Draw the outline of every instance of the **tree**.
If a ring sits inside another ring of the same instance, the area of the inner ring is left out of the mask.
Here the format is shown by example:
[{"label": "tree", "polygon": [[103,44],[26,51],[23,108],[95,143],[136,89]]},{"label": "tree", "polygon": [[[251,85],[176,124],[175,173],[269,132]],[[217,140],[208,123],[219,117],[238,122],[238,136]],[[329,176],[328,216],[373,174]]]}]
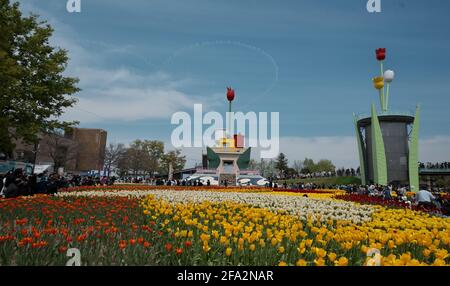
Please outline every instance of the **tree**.
[{"label": "tree", "polygon": [[272,160],[267,161],[261,158],[260,162],[255,162],[255,166],[254,169],[258,171],[259,171],[260,175],[266,178],[274,177],[276,175],[275,162]]},{"label": "tree", "polygon": [[315,168],[315,164],[313,160],[311,159],[305,158],[305,161],[304,159],[303,164],[302,173],[305,174],[313,173]]},{"label": "tree", "polygon": [[151,159],[149,154],[144,148],[144,142],[140,140],[134,140],[127,149],[122,160],[120,160],[120,168],[124,173],[127,168],[127,173],[130,172],[136,177],[139,175],[144,175],[146,172],[148,163]]},{"label": "tree", "polygon": [[315,171],[313,172],[334,172],[336,168],[330,160],[322,159],[315,165]]},{"label": "tree", "polygon": [[288,168],[288,160],[285,156],[284,153],[280,153],[277,158],[276,162],[275,163],[275,167],[279,172],[282,178],[283,177],[287,174],[286,173]]},{"label": "tree", "polygon": [[68,168],[71,162],[75,161],[78,154],[77,149],[77,145],[71,141],[64,137],[63,133],[59,130],[55,130],[55,131],[45,134],[43,140],[45,143],[44,145],[48,148],[47,152],[53,161],[53,168],[56,172],[60,167],[64,168]]},{"label": "tree", "polygon": [[170,178],[174,174],[170,172],[174,172],[181,171],[184,167],[186,162],[186,158],[185,156],[181,156],[181,151],[179,150],[173,150],[163,155],[161,165],[161,174],[169,176],[169,180]]},{"label": "tree", "polygon": [[292,167],[295,171],[295,174],[298,175],[302,172],[303,166],[303,162],[299,160],[295,160]]},{"label": "tree", "polygon": [[252,170],[256,170],[258,165],[258,164],[254,159],[250,159],[248,166],[248,169]]},{"label": "tree", "polygon": [[57,129],[74,125],[77,122],[63,122],[57,119],[63,114],[65,109],[72,106],[76,101],[71,95],[79,91],[76,85],[79,79],[63,76],[68,60],[67,51],[50,46],[49,40],[54,30],[44,21],[40,21],[37,15],[31,15],[27,17],[23,17],[19,9],[19,3],[10,4],[10,0],[0,0],[0,112],[1,116],[0,121],[0,153],[11,155],[14,148],[14,139],[20,139],[27,143],[37,143],[39,133],[47,133]]},{"label": "tree", "polygon": [[164,144],[162,141],[152,140],[145,140],[143,141],[139,141],[142,149],[145,153],[146,162],[144,162],[144,169],[146,173],[151,176],[155,174],[156,172],[160,171],[161,164],[164,154]]},{"label": "tree", "polygon": [[123,154],[118,161],[118,168],[120,171],[121,175],[125,175],[130,172],[136,177],[139,175],[148,175],[152,176],[156,172],[160,171],[161,164],[164,154],[164,143],[160,141],[144,140],[139,140],[139,139],[132,142],[128,148],[123,152]]},{"label": "tree", "polygon": [[120,143],[118,144],[110,143],[107,147],[105,151],[105,166],[108,174],[108,178],[110,176],[111,168],[114,166],[118,166],[118,164],[122,157],[125,155],[126,151],[125,145]]},{"label": "tree", "polygon": [[117,168],[120,177],[128,176],[130,174],[131,168],[131,161],[129,157],[129,149],[125,149],[123,156],[121,156],[118,160],[117,164]]},{"label": "tree", "polygon": [[286,175],[289,177],[294,177],[297,173],[295,169],[293,168],[288,167],[286,171]]}]

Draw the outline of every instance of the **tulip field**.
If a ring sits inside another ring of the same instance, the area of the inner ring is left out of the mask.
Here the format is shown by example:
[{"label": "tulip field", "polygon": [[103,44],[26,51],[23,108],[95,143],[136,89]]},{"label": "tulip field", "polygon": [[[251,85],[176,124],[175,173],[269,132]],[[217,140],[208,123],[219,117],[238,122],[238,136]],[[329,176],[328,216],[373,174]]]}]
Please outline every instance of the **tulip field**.
[{"label": "tulip field", "polygon": [[441,266],[450,264],[450,219],[441,217],[402,205],[388,205],[349,197],[339,190],[309,191],[293,191],[262,188],[176,187],[134,185],[118,186],[107,187],[81,187],[62,190],[55,196],[44,195],[0,200],[0,265],[65,265],[70,258],[67,254],[69,249],[79,249],[81,265],[201,265],[315,266],[396,265],[430,265]]}]

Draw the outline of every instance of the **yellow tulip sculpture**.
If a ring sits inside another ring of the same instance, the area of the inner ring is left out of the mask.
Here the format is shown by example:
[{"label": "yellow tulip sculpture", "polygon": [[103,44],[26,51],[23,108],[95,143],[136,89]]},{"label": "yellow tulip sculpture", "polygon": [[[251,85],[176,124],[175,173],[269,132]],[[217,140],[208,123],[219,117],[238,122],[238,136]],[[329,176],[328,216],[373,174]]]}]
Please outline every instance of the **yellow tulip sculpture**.
[{"label": "yellow tulip sculpture", "polygon": [[374,87],[378,90],[380,90],[384,88],[384,78],[382,77],[377,77],[373,78]]},{"label": "yellow tulip sculpture", "polygon": [[384,77],[382,76],[377,77],[373,78],[374,87],[379,91],[380,100],[381,106],[383,111],[386,111],[384,97]]}]

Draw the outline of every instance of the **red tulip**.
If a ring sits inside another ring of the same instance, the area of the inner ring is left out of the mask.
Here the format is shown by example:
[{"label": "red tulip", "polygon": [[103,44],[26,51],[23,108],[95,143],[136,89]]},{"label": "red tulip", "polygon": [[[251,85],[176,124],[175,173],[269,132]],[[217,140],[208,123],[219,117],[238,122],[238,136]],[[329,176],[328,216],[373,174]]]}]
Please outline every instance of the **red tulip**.
[{"label": "red tulip", "polygon": [[385,60],[386,56],[386,48],[378,48],[380,49],[376,49],[376,54],[377,60],[381,61]]},{"label": "red tulip", "polygon": [[227,98],[229,102],[230,100],[230,102],[234,100],[235,94],[234,90],[231,88],[227,88]]},{"label": "red tulip", "polygon": [[119,243],[119,248],[122,249],[126,248],[127,244],[125,240],[121,240]]}]

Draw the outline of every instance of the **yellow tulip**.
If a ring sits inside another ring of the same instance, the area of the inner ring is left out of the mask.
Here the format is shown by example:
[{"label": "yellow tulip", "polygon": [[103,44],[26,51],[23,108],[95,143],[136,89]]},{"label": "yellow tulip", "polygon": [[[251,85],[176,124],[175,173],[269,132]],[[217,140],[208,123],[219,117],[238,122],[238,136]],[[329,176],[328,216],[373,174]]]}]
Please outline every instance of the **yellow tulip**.
[{"label": "yellow tulip", "polygon": [[317,257],[324,258],[326,256],[327,252],[327,251],[321,248],[317,248],[316,247],[315,252],[317,256]]},{"label": "yellow tulip", "polygon": [[445,259],[449,256],[448,251],[445,249],[438,249],[440,250],[436,250],[435,253],[436,258],[444,260]]},{"label": "yellow tulip", "polygon": [[232,252],[232,249],[228,247],[229,248],[227,248],[225,253],[227,257],[231,256]]},{"label": "yellow tulip", "polygon": [[438,258],[437,257],[433,263],[433,266],[445,266],[446,264],[447,263],[443,260]]},{"label": "yellow tulip", "polygon": [[376,77],[374,78],[373,79],[374,87],[378,90],[382,90],[380,89],[384,88],[384,78],[382,77]]},{"label": "yellow tulip", "polygon": [[299,259],[298,261],[297,259],[296,266],[307,266],[307,262],[305,260],[301,259]]},{"label": "yellow tulip", "polygon": [[278,244],[278,240],[276,238],[272,238],[271,241],[271,245],[274,246]]},{"label": "yellow tulip", "polygon": [[300,254],[304,254],[306,250],[306,248],[304,247],[299,247],[301,248],[297,248],[297,250]]},{"label": "yellow tulip", "polygon": [[417,259],[413,259],[407,263],[406,266],[420,266],[421,264]]},{"label": "yellow tulip", "polygon": [[400,260],[405,264],[409,262],[412,258],[411,259],[411,254],[409,253],[405,253],[400,256]]},{"label": "yellow tulip", "polygon": [[337,255],[334,253],[329,253],[328,256],[328,260],[329,258],[330,262],[334,262],[336,259]]},{"label": "yellow tulip", "polygon": [[340,257],[336,262],[335,260],[335,264],[338,266],[347,266],[348,264],[348,259],[345,257]]},{"label": "yellow tulip", "polygon": [[210,248],[208,244],[204,244],[203,246],[203,250],[204,252],[208,252],[211,250],[211,246]]},{"label": "yellow tulip", "polygon": [[259,240],[259,244],[261,247],[265,247],[265,241],[262,239]]},{"label": "yellow tulip", "polygon": [[395,242],[393,240],[389,240],[388,243],[388,248],[391,249],[396,247]]},{"label": "yellow tulip", "polygon": [[325,266],[325,260],[323,258],[319,258],[315,260],[314,261],[315,265],[318,266]]},{"label": "yellow tulip", "polygon": [[429,257],[429,256],[431,253],[432,252],[428,249],[424,249],[422,253],[425,257]]}]

